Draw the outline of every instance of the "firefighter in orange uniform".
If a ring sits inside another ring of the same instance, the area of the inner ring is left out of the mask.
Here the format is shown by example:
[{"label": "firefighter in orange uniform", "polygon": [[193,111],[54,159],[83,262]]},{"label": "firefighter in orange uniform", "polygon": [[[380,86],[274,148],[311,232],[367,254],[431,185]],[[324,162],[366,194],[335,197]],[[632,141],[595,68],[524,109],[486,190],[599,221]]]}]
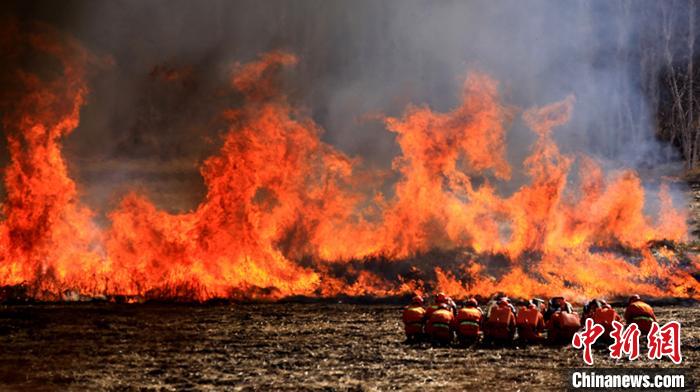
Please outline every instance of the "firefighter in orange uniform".
[{"label": "firefighter in orange uniform", "polygon": [[423,298],[419,296],[415,296],[412,300],[411,304],[403,310],[402,320],[404,324],[404,328],[408,342],[414,342],[422,340],[424,336],[424,326],[426,318],[426,311],[423,305]]},{"label": "firefighter in orange uniform", "polygon": [[489,341],[504,343],[508,343],[512,342],[516,329],[516,321],[512,306],[506,298],[500,298],[497,303],[490,308],[484,325],[484,337]]},{"label": "firefighter in orange uniform", "polygon": [[622,323],[622,319],[618,313],[604,300],[600,300],[599,303],[600,306],[595,309],[591,317],[595,323],[602,325],[605,329],[604,334],[600,337],[606,340],[610,340],[610,334],[613,329],[612,322],[615,321]]},{"label": "firefighter in orange uniform", "polygon": [[624,318],[628,324],[637,324],[642,335],[647,335],[653,322],[657,321],[654,313],[652,307],[640,299],[639,295],[634,295],[629,298],[628,305],[624,314]]},{"label": "firefighter in orange uniform", "polygon": [[441,303],[437,309],[431,313],[427,321],[426,328],[426,332],[433,342],[439,344],[448,344],[452,342],[454,335],[454,321],[455,319],[454,314],[447,303]]},{"label": "firefighter in orange uniform", "polygon": [[435,296],[434,303],[426,308],[426,319],[429,319],[433,312],[434,312],[439,309],[441,304],[446,303],[447,303],[447,299],[448,297],[443,293],[441,292],[436,295]]},{"label": "firefighter in orange uniform", "polygon": [[571,304],[566,301],[564,297],[552,297],[549,301],[546,309],[543,315],[546,323],[551,317],[554,313],[558,311],[562,311],[568,313],[574,313]]},{"label": "firefighter in orange uniform", "polygon": [[536,306],[534,302],[530,301],[527,305],[519,309],[516,316],[516,324],[518,335],[518,339],[528,343],[538,343],[544,341],[544,336],[545,324],[543,315]]},{"label": "firefighter in orange uniform", "polygon": [[465,301],[464,306],[458,310],[455,320],[455,327],[458,338],[462,343],[470,343],[478,341],[480,329],[483,317],[483,311],[479,308],[477,300],[471,297],[469,300]]},{"label": "firefighter in orange uniform", "polygon": [[547,331],[547,341],[552,344],[570,344],[574,335],[580,328],[581,324],[580,317],[573,310],[571,305],[562,297],[556,297],[552,299],[545,315],[549,315],[546,325]]},{"label": "firefighter in orange uniform", "polygon": [[594,313],[603,306],[604,300],[592,299],[584,305],[583,309],[582,322],[583,324],[588,319],[593,317]]}]

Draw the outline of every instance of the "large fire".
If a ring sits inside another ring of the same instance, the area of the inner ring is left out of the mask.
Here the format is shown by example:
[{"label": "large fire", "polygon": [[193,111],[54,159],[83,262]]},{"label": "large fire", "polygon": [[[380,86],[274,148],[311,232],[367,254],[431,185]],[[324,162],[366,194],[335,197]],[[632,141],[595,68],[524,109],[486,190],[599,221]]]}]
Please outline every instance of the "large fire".
[{"label": "large fire", "polygon": [[[395,133],[400,150],[390,174],[366,168],[359,158],[350,157],[320,140],[321,129],[312,119],[293,108],[274,82],[275,71],[297,63],[294,54],[271,52],[248,64],[234,66],[229,87],[246,96],[246,105],[222,113],[230,125],[219,152],[200,165],[208,191],[198,208],[182,215],[160,210],[142,195],[130,193],[108,217],[112,224],[105,229],[93,223],[93,211],[80,202],[75,182],[69,177],[60,141],[77,127],[88,89],[85,74],[93,58],[79,44],[41,26],[26,36],[10,23],[1,34],[3,51],[17,57],[30,50],[59,61],[62,72],[40,76],[18,68],[11,77],[12,88],[4,89],[1,102],[10,160],[4,171],[5,197],[0,224],[0,285],[26,284],[37,299],[58,299],[67,289],[88,295],[113,294],[204,299],[215,297],[276,298],[287,296],[392,295],[437,288],[456,296],[502,291],[517,296],[563,294],[571,296],[617,295],[632,292],[655,296],[698,297],[700,283],[691,275],[699,269],[698,261],[658,245],[684,241],[687,233],[685,212],[675,209],[667,186],[661,186],[659,215],[645,216],[645,189],[635,171],[606,173],[592,157],[564,155],[553,141],[552,132],[567,124],[576,103],[573,95],[544,107],[521,110],[501,102],[498,83],[486,74],[473,73],[464,81],[461,105],[444,114],[423,106],[410,106],[401,118],[383,118],[388,130]],[[529,182],[507,197],[501,196],[497,186],[510,180],[514,170],[506,159],[506,134],[512,123],[520,118],[538,137],[524,163]],[[392,173],[400,178],[388,194],[379,191]]]}]

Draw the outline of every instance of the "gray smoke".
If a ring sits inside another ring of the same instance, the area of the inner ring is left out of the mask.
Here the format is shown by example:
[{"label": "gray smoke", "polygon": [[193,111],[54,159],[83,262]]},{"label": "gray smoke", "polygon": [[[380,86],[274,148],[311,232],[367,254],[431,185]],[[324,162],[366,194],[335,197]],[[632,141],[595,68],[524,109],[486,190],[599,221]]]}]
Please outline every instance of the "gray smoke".
[{"label": "gray smoke", "polygon": [[[469,69],[487,72],[500,81],[506,102],[524,108],[547,104],[573,94],[577,97],[573,121],[555,132],[562,151],[589,153],[604,161],[608,168],[628,166],[644,170],[679,159],[654,137],[655,109],[644,92],[648,85],[643,77],[661,66],[652,62],[642,71],[639,60],[648,48],[640,37],[655,16],[653,1],[448,1],[366,0],[244,1],[100,0],[59,2],[21,2],[5,4],[6,12],[24,20],[41,19],[75,36],[93,53],[112,56],[115,66],[97,71],[91,80],[92,92],[79,127],[66,141],[66,152],[73,175],[83,187],[84,199],[96,210],[107,210],[125,189],[142,188],[162,207],[177,212],[195,207],[205,191],[196,166],[217,148],[224,125],[217,116],[223,108],[241,104],[235,97],[220,93],[232,63],[253,60],[260,53],[281,48],[301,57],[297,68],[285,74],[286,89],[294,103],[304,108],[326,131],[322,138],[348,154],[362,156],[368,165],[387,168],[398,151],[393,136],[380,122],[365,120],[370,113],[400,114],[408,103],[426,104],[437,110],[447,110],[458,104],[462,80]],[[517,170],[535,137],[517,120],[509,135],[509,158]],[[183,76],[174,83],[163,80],[175,72]],[[514,186],[525,179],[516,171]],[[678,165],[664,165],[676,171]]]}]

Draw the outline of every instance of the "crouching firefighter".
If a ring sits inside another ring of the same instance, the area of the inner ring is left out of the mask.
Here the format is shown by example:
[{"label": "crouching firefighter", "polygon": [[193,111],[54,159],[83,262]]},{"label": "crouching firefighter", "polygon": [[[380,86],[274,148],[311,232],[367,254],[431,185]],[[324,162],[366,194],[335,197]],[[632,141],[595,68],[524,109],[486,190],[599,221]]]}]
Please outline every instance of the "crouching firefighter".
[{"label": "crouching firefighter", "polygon": [[516,317],[516,324],[518,335],[518,340],[527,343],[539,343],[544,341],[544,336],[545,324],[543,315],[533,301],[529,301],[526,306],[521,307],[518,311]]},{"label": "crouching firefighter", "polygon": [[500,298],[497,303],[490,308],[484,325],[484,337],[487,342],[504,343],[508,344],[512,342],[516,329],[516,321],[512,306],[506,298]]},{"label": "crouching firefighter", "polygon": [[550,319],[553,314],[559,311],[567,313],[573,313],[573,309],[570,303],[563,297],[552,297],[548,302],[547,307],[543,315],[545,320],[545,322],[549,322]]},{"label": "crouching firefighter", "polygon": [[461,344],[468,344],[477,342],[479,338],[479,333],[483,317],[483,312],[479,307],[476,299],[472,298],[465,301],[464,305],[457,313],[455,322],[456,328],[456,334]]},{"label": "crouching firefighter", "polygon": [[602,308],[604,303],[607,303],[602,299],[593,299],[584,304],[583,309],[582,319],[582,323],[585,323],[586,320],[590,318],[592,319],[594,314],[598,309]]},{"label": "crouching firefighter", "polygon": [[572,307],[563,297],[556,297],[554,302],[550,301],[555,306],[550,306],[546,312],[550,315],[546,325],[547,329],[547,341],[551,344],[570,344],[575,333],[581,328],[581,320],[577,313],[573,312]]},{"label": "crouching firefighter", "polygon": [[407,342],[416,342],[421,341],[424,337],[424,327],[426,316],[426,311],[423,305],[423,298],[419,296],[415,296],[412,300],[411,304],[403,310],[402,320],[404,324],[404,329],[406,334]]},{"label": "crouching firefighter", "polygon": [[639,295],[634,295],[629,298],[627,307],[624,314],[625,321],[629,324],[637,324],[642,335],[647,335],[652,325],[652,323],[657,321],[653,310],[651,306],[640,299]]},{"label": "crouching firefighter", "polygon": [[431,313],[427,321],[426,328],[426,332],[433,343],[442,345],[451,343],[454,336],[454,322],[455,318],[450,306],[446,303],[441,303],[438,309]]},{"label": "crouching firefighter", "polygon": [[622,319],[618,313],[604,300],[599,301],[600,306],[593,310],[591,317],[596,324],[601,324],[604,328],[604,332],[601,337],[601,341],[610,341],[611,337],[610,335],[613,330],[613,321],[616,321],[622,323]]}]

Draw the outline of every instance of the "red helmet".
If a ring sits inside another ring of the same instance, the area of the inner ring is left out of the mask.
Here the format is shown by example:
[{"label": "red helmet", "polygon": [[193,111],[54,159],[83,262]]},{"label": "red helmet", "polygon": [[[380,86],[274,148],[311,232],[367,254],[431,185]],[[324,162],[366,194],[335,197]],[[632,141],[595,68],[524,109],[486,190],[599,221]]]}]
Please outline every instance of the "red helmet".
[{"label": "red helmet", "polygon": [[447,301],[447,296],[442,292],[441,292],[437,294],[436,299],[436,303],[439,304],[446,303]]},{"label": "red helmet", "polygon": [[420,296],[414,296],[411,301],[412,306],[413,305],[417,305],[422,306],[424,303],[424,301],[422,297]]},{"label": "red helmet", "polygon": [[465,307],[476,307],[478,306],[478,302],[473,298],[469,298],[471,299],[466,300],[464,304]]},{"label": "red helmet", "polygon": [[630,297],[628,301],[628,304],[630,304],[637,301],[641,301],[641,299],[639,295],[635,294]]}]

